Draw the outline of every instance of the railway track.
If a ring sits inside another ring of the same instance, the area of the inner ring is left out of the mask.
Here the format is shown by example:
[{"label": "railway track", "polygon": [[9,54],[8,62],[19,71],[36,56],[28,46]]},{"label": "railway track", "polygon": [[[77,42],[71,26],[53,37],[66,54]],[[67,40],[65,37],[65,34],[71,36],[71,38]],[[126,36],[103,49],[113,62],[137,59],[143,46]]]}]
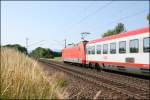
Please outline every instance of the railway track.
[{"label": "railway track", "polygon": [[120,81],[119,79],[115,78],[108,77],[100,75],[97,76],[86,72],[84,71],[78,70],[72,67],[67,67],[63,65],[49,61],[50,60],[45,60],[41,59],[38,61],[45,63],[50,66],[69,74],[74,75],[72,76],[77,77],[87,81],[95,84],[99,86],[103,86],[104,87],[120,93],[126,95],[130,98],[141,99],[149,99],[149,88],[145,87],[141,87],[141,86],[134,83],[130,83],[129,81]]}]

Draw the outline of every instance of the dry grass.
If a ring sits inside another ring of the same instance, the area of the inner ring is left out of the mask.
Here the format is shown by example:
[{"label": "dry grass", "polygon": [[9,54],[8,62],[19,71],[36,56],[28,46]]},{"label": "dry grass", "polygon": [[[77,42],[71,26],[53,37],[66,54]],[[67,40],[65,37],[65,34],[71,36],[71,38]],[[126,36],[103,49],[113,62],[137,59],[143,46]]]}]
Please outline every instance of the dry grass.
[{"label": "dry grass", "polygon": [[47,76],[47,75],[43,70],[41,66],[36,61],[21,53],[16,51],[16,50],[5,48],[1,48],[1,70],[0,74],[1,76],[1,80],[0,89],[1,87],[0,99],[11,99],[9,98],[18,99],[58,99],[56,98],[63,99],[68,97],[64,95],[65,93],[65,92],[61,90],[57,83],[58,80],[55,79],[58,79],[56,78],[61,76],[61,81],[63,76],[58,73],[56,73],[51,76]]}]

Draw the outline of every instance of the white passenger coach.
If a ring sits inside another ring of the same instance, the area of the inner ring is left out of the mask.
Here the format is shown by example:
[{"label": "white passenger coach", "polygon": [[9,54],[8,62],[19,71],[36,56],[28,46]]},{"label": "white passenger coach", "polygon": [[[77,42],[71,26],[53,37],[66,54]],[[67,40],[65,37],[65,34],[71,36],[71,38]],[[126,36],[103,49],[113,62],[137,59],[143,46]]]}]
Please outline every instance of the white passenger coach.
[{"label": "white passenger coach", "polygon": [[149,58],[150,50],[150,27],[146,27],[144,28],[143,28],[127,32],[125,32],[115,35],[94,40],[88,42],[86,46],[86,64],[88,64],[91,66],[95,66],[103,69],[107,69],[120,71],[139,74],[145,75],[149,75],[150,69],[150,61],[149,63],[150,57]]}]

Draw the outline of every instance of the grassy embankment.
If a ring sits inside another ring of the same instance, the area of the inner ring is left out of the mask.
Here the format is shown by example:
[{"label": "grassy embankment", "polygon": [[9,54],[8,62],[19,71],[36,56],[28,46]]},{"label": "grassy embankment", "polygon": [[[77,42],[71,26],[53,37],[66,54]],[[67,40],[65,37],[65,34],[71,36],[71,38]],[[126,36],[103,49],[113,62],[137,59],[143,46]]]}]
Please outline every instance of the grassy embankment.
[{"label": "grassy embankment", "polygon": [[41,58],[39,59],[44,59],[52,61],[60,62],[64,61],[62,59],[62,57],[56,57],[52,58],[48,59],[50,58]]},{"label": "grassy embankment", "polygon": [[48,76],[46,72],[44,72],[40,64],[38,64],[38,62],[23,54],[15,50],[10,49],[6,48],[1,48],[1,71],[0,69],[1,80],[0,89],[1,87],[0,94],[0,99],[11,99],[9,98],[18,99],[55,99],[53,98],[60,99],[67,98],[66,94],[65,93],[61,88],[63,85],[64,87],[63,73],[54,73],[53,75],[49,76]]},{"label": "grassy embankment", "polygon": [[53,57],[55,58],[49,60],[60,62],[62,62],[62,57]]}]

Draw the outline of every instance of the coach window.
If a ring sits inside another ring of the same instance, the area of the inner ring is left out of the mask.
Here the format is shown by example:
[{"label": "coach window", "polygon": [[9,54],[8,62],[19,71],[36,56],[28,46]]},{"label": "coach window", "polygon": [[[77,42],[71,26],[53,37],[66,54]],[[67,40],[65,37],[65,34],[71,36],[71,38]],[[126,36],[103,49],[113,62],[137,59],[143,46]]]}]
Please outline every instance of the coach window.
[{"label": "coach window", "polygon": [[148,38],[144,38],[143,43],[144,41],[143,47],[143,51],[146,52],[150,52],[150,37],[146,37]]},{"label": "coach window", "polygon": [[108,52],[108,44],[104,44],[103,47],[103,54],[107,54]]},{"label": "coach window", "polygon": [[92,46],[92,54],[95,54],[95,46]]},{"label": "coach window", "polygon": [[130,53],[138,53],[139,51],[139,40],[137,39],[133,39],[135,40],[130,40],[130,45],[129,43],[130,49]]},{"label": "coach window", "polygon": [[97,54],[101,54],[101,45],[97,45],[96,48]]},{"label": "coach window", "polygon": [[126,41],[122,41],[120,42],[119,43],[119,53],[126,53]]},{"label": "coach window", "polygon": [[92,47],[90,45],[89,50],[89,54],[92,54]]},{"label": "coach window", "polygon": [[115,54],[116,52],[116,43],[111,43],[110,46],[110,52],[111,54]]},{"label": "coach window", "polygon": [[88,50],[88,54],[91,54],[91,47],[89,45]]}]

